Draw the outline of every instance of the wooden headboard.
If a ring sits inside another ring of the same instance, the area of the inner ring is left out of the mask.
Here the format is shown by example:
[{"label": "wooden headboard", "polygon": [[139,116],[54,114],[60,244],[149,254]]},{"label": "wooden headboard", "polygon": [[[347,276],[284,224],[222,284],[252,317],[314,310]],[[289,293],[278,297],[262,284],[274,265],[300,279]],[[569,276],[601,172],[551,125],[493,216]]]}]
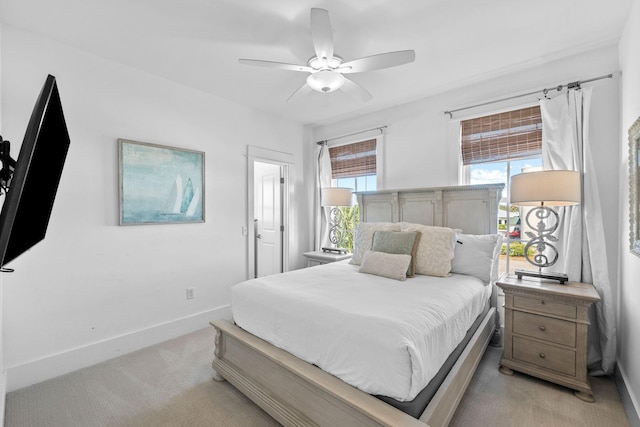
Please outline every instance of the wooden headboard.
[{"label": "wooden headboard", "polygon": [[359,204],[361,222],[405,222],[448,227],[461,230],[466,234],[497,234],[498,205],[501,197],[504,184],[483,184],[477,185],[425,188],[398,190],[386,190],[355,193]]}]

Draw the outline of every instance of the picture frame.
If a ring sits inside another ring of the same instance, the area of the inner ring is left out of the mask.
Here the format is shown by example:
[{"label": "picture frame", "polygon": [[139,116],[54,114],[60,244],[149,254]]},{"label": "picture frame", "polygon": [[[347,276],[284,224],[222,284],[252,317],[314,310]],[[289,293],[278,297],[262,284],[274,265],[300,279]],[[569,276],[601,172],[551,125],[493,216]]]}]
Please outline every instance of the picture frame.
[{"label": "picture frame", "polygon": [[119,185],[119,225],[169,224],[200,223],[205,222],[205,152],[123,139],[118,139]]},{"label": "picture frame", "polygon": [[629,235],[630,241],[630,251],[635,255],[640,257],[640,116],[628,130],[629,144],[629,211],[630,231]]}]

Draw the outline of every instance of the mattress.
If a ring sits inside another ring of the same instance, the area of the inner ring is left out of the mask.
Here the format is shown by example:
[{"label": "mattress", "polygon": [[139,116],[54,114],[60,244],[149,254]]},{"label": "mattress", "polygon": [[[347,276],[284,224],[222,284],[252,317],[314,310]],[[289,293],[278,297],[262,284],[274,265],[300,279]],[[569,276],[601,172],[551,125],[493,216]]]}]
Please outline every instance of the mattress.
[{"label": "mattress", "polygon": [[359,267],[343,261],[246,281],[233,286],[231,292],[233,319],[238,326],[276,346],[318,367],[369,394],[389,397],[401,402],[413,400],[435,375],[450,354],[462,340],[476,318],[482,311],[491,293],[491,288],[475,277],[455,274],[446,278],[418,275],[404,282],[358,272]]},{"label": "mattress", "polygon": [[487,301],[484,309],[476,319],[470,329],[468,330],[463,339],[449,356],[436,374],[429,382],[426,387],[421,390],[413,400],[401,402],[386,396],[374,396],[379,399],[412,416],[415,418],[419,418],[437,392],[447,376],[484,319],[490,308],[490,302]]}]

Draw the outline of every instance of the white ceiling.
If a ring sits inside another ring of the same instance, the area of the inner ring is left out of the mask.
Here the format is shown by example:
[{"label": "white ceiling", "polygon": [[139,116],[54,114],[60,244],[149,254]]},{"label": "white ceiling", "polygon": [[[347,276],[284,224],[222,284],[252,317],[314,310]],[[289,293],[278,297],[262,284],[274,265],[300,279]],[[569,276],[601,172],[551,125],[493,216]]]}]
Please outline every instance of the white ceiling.
[{"label": "white ceiling", "polygon": [[[633,0],[348,0],[268,0],[1,0],[0,17],[3,24],[35,32],[109,59],[224,98],[306,124],[321,124],[406,102],[536,64],[541,64],[559,57],[615,43],[619,38]],[[348,75],[374,95],[370,102],[357,101],[339,91],[328,94],[314,93],[286,102],[288,96],[304,83],[307,73],[260,68],[238,64],[238,57],[302,64],[314,55],[309,26],[309,13],[312,6],[328,9],[334,33],[335,53],[346,61],[388,51],[415,49],[416,62],[393,68]]]}]

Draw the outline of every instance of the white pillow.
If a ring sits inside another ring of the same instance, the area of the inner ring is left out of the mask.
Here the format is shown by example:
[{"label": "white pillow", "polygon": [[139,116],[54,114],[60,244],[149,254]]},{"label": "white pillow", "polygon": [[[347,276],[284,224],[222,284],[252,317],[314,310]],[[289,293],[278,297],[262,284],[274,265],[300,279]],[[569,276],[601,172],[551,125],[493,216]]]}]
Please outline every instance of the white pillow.
[{"label": "white pillow", "polygon": [[502,236],[498,234],[482,235],[475,235],[459,234],[457,238],[460,243],[455,245],[455,255],[452,261],[452,265],[451,272],[474,276],[480,278],[486,285],[497,279],[502,241]]},{"label": "white pillow", "polygon": [[367,251],[364,255],[359,272],[376,275],[402,281],[406,279],[406,273],[412,258],[411,255],[403,254],[396,254],[373,251]]},{"label": "white pillow", "polygon": [[373,222],[369,223],[365,222],[359,224],[355,231],[353,254],[349,264],[360,265],[366,252],[372,249],[373,239],[374,233],[379,230],[386,231],[400,231],[400,227],[397,223],[383,222]]},{"label": "white pillow", "polygon": [[414,262],[416,274],[428,275],[440,277],[446,277],[450,275],[451,269],[451,264],[454,254],[457,231],[451,228],[408,223],[402,223],[401,231],[411,231],[420,232],[421,236],[418,245]]}]

